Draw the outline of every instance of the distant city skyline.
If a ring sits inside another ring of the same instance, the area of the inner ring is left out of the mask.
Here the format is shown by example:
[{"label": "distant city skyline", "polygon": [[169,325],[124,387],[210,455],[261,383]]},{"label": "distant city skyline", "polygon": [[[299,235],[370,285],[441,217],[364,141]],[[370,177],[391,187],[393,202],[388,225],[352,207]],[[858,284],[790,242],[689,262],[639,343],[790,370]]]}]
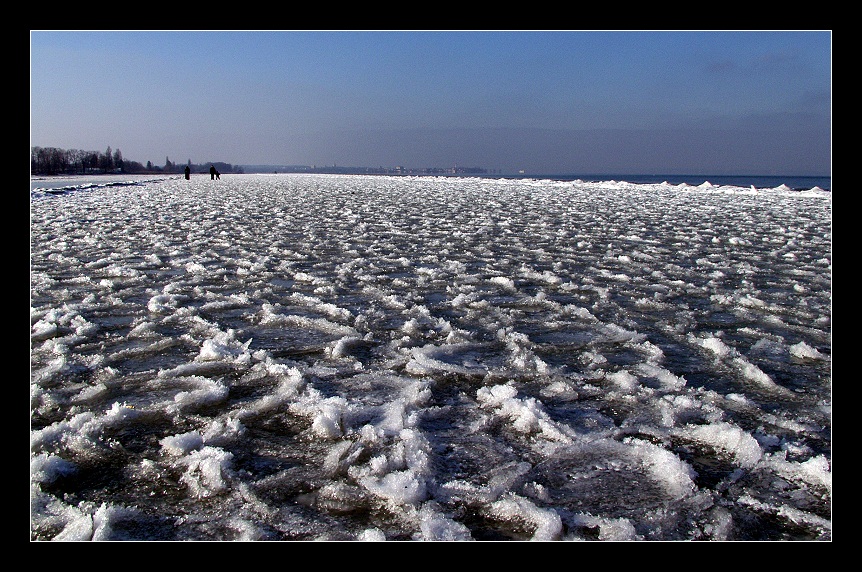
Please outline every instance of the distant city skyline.
[{"label": "distant city skyline", "polygon": [[456,164],[509,173],[690,173],[819,176],[831,174],[831,31],[732,32],[486,31],[206,31],[31,31],[31,145],[90,150],[119,149],[127,159],[161,165],[167,156],[175,163],[219,161],[235,164],[448,167]]}]

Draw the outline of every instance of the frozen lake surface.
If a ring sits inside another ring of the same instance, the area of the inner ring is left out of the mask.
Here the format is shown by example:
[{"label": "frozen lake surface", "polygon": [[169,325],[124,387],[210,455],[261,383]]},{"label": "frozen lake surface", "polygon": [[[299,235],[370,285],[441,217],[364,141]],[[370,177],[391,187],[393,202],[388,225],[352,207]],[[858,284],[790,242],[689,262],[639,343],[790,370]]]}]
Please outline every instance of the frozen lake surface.
[{"label": "frozen lake surface", "polygon": [[31,183],[30,538],[39,540],[831,540],[831,192],[609,182],[319,175],[227,175],[217,182],[203,176],[126,181],[53,190]]}]

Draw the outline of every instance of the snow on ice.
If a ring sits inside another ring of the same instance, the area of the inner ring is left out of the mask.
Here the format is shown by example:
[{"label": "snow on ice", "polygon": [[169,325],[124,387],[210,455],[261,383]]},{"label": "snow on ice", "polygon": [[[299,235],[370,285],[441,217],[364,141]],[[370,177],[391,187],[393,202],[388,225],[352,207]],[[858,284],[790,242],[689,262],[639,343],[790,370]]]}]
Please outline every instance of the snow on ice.
[{"label": "snow on ice", "polygon": [[341,175],[229,175],[220,180],[160,178],[31,190],[30,525],[32,540],[537,540],[831,540],[831,193],[822,190],[604,182]]}]

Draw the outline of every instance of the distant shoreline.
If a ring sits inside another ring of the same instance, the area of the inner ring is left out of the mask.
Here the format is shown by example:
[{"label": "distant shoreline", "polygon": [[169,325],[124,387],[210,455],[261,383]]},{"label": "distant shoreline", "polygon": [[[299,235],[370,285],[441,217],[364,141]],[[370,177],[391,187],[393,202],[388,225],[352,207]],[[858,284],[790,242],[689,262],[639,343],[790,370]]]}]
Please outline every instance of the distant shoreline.
[{"label": "distant shoreline", "polygon": [[[698,186],[706,182],[719,186],[725,185],[738,187],[764,189],[774,188],[784,185],[794,190],[809,190],[816,187],[831,192],[831,176],[713,175],[684,174],[680,175],[664,174],[647,175],[643,174],[549,174],[527,173],[522,174],[466,173],[394,173],[352,172],[342,171],[332,172],[316,171],[312,172],[292,171],[282,167],[282,172],[277,165],[268,170],[259,169],[263,166],[252,166],[255,170],[238,173],[226,173],[227,177],[234,174],[324,174],[431,177],[507,179],[601,182],[615,181],[636,184],[662,184]],[[127,174],[110,173],[106,174],[74,175],[41,175],[31,176],[31,190],[40,186],[38,181],[79,181],[83,179],[96,180],[127,180],[131,178],[158,179],[183,177],[177,173]],[[203,176],[200,172],[192,176]]]}]

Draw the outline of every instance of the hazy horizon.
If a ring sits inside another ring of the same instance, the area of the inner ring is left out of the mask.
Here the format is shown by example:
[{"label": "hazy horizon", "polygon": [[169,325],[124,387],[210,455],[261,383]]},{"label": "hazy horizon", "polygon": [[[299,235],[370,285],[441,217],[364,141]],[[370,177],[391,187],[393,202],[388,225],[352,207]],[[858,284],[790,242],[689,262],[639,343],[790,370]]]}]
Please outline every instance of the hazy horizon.
[{"label": "hazy horizon", "polygon": [[440,31],[436,32],[192,31],[121,32],[31,31],[31,146],[92,150],[119,149],[126,159],[163,165],[166,157],[175,163],[221,161],[237,165],[311,165],[435,167],[474,166],[505,173],[688,173],[822,176],[831,174],[831,31],[771,32]]}]

